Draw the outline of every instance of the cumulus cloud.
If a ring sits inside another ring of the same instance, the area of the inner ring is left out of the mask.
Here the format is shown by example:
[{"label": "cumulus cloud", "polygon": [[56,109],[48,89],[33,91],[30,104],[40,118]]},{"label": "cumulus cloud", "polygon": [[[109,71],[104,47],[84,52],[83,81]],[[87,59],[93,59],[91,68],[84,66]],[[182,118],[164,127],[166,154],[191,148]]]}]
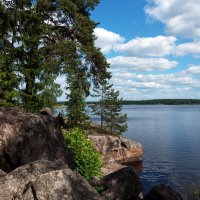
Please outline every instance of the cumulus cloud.
[{"label": "cumulus cloud", "polygon": [[146,58],[130,57],[119,56],[115,57],[108,59],[108,62],[112,65],[110,66],[116,68],[120,67],[121,69],[125,68],[129,68],[130,70],[134,70],[139,71],[137,70],[146,71],[161,70],[165,70],[170,69],[177,66],[178,64],[178,62],[174,61],[169,61],[168,59],[162,58]]},{"label": "cumulus cloud", "polygon": [[177,56],[184,56],[190,54],[196,55],[200,55],[200,41],[195,41],[193,42],[180,44],[175,47],[177,48],[174,48],[174,50],[173,54]]},{"label": "cumulus cloud", "polygon": [[121,72],[114,70],[113,75],[112,82],[116,87],[120,88],[121,95],[126,99],[138,99],[163,98],[197,98],[196,94],[198,89],[200,89],[200,80],[197,75],[200,73],[200,66],[189,65],[187,69],[175,73],[149,74],[145,74],[138,72],[132,72],[127,69],[121,70]]},{"label": "cumulus cloud", "polygon": [[107,30],[102,28],[97,28],[94,30],[96,37],[97,35],[97,39],[95,43],[97,47],[101,48],[101,51],[106,54],[112,51],[119,53],[124,53],[128,56],[143,57],[164,57],[170,55],[180,56],[184,56],[190,54],[194,56],[199,56],[200,54],[200,40],[196,40],[191,42],[186,43],[176,44],[177,40],[177,38],[173,36],[167,36],[159,35],[155,37],[137,37],[125,43],[125,39],[123,37],[116,33]]},{"label": "cumulus cloud", "polygon": [[145,9],[145,11],[147,15],[156,20],[158,20],[165,24],[168,32],[174,35],[187,37],[190,38],[200,38],[200,11],[199,13],[200,7],[200,0],[147,0],[148,4]]},{"label": "cumulus cloud", "polygon": [[199,66],[189,65],[191,66],[187,69],[183,71],[183,74],[189,74],[196,75],[200,75],[200,64]]},{"label": "cumulus cloud", "polygon": [[96,46],[100,48],[103,53],[109,53],[113,48],[113,46],[117,44],[125,41],[125,39],[121,36],[120,35],[113,32],[107,30],[103,28],[95,28],[94,32],[96,37],[97,37],[97,39],[95,43]]},{"label": "cumulus cloud", "polygon": [[175,46],[176,38],[177,37],[171,36],[162,36],[160,35],[156,37],[148,37],[144,38],[138,37],[131,40],[126,43],[122,44],[118,44],[114,46],[114,50],[118,52],[122,52],[126,53],[130,56],[145,56],[160,57],[168,55],[172,52]]}]

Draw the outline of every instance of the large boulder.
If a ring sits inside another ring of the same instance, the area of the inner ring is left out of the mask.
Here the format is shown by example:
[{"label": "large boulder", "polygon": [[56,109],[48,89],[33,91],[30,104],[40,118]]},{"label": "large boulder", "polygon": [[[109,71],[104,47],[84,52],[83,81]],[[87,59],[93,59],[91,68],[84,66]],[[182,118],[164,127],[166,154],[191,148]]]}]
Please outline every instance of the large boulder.
[{"label": "large boulder", "polygon": [[88,182],[81,176],[77,173],[73,171],[63,162],[58,160],[54,161],[40,160],[20,167],[16,169],[8,174],[0,178],[0,199],[5,200],[9,200],[13,199],[18,200],[47,200],[75,200],[79,199],[84,200],[101,200],[101,198],[94,188],[92,188]]},{"label": "large boulder", "polygon": [[142,146],[141,144],[131,140],[123,138],[124,137],[119,137],[112,135],[100,135],[94,134],[96,135],[89,135],[89,138],[95,146],[100,153],[102,154],[104,162],[107,164],[108,163],[118,162],[123,163],[137,161],[142,161]]},{"label": "large boulder", "polygon": [[10,108],[0,107],[0,169],[6,172],[10,172],[16,168],[30,162],[42,159],[53,160],[59,159],[62,160],[70,166],[73,162],[72,161],[72,156],[70,152],[67,148],[57,120],[53,117],[48,115],[37,115],[24,112],[14,108]]},{"label": "large boulder", "polygon": [[141,198],[143,186],[142,183],[140,179],[133,169],[132,167],[125,167],[115,172],[105,176],[101,182],[102,184],[103,182],[104,190],[101,195],[102,195],[103,198],[107,200],[137,200]]},{"label": "large boulder", "polygon": [[179,193],[174,190],[169,186],[161,184],[159,185],[155,185],[157,186],[152,187],[148,194],[142,199],[145,200],[183,200],[183,199]]}]

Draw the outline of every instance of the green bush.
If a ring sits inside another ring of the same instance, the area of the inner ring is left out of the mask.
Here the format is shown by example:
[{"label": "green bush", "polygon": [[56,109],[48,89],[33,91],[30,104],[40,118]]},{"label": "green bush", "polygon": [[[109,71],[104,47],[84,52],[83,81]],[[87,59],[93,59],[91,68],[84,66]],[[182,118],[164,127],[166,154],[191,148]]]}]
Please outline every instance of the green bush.
[{"label": "green bush", "polygon": [[101,177],[101,173],[100,169],[102,166],[102,159],[100,153],[98,152],[84,133],[83,131],[77,128],[75,128],[68,132],[64,130],[63,129],[63,134],[66,142],[69,149],[71,149],[74,154],[75,158],[76,170],[83,176],[88,180],[89,180],[94,176]]}]

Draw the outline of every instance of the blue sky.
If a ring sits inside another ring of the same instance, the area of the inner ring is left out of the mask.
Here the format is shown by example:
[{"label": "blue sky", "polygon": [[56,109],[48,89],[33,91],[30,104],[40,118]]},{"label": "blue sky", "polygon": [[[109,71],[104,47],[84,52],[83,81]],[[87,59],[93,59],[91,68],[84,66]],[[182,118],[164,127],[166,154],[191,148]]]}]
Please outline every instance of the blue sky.
[{"label": "blue sky", "polygon": [[124,99],[144,99],[167,98],[200,98],[200,25],[200,0],[117,0],[101,0],[100,4],[91,15],[93,20],[100,23],[94,31],[97,37],[96,46],[100,47],[109,62],[113,76],[111,81]]},{"label": "blue sky", "polygon": [[[96,46],[100,47],[110,64],[110,70],[113,76],[111,81],[116,89],[120,91],[120,95],[125,99],[133,100],[167,98],[194,98],[200,99],[200,5],[200,0],[109,0],[101,0],[99,6],[93,11],[91,16],[93,20],[100,23],[94,31],[97,37]],[[59,77],[57,81],[64,87],[64,77]],[[66,100],[64,94],[59,100]],[[88,100],[92,100],[90,97]]]}]

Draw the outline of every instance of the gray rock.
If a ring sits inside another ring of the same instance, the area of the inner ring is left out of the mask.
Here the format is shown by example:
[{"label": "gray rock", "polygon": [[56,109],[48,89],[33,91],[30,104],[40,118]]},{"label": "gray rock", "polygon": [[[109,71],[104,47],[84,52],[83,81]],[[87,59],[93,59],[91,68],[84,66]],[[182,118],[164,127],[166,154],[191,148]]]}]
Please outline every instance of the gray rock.
[{"label": "gray rock", "polygon": [[64,162],[60,161],[54,161],[40,160],[20,167],[16,169],[8,174],[0,178],[0,199],[5,200],[12,200],[10,199],[21,200],[57,200],[102,200],[100,196],[95,189],[91,187],[87,181],[77,173],[68,168]]},{"label": "gray rock", "polygon": [[147,195],[142,199],[145,200],[183,200],[183,199],[179,193],[174,190],[170,187],[166,185],[160,184],[161,185],[157,185],[152,188],[151,189]]},{"label": "gray rock", "polygon": [[142,160],[142,146],[141,144],[125,138],[112,135],[102,135],[92,134],[94,135],[89,135],[89,138],[92,142],[96,148],[102,155],[103,159],[106,164],[117,162],[123,163],[127,162],[140,161]]},{"label": "gray rock", "polygon": [[48,107],[46,107],[42,109],[41,108],[40,113],[44,115],[48,115],[53,116],[53,114],[50,108]]},{"label": "gray rock", "polygon": [[98,177],[94,176],[95,177],[92,177],[90,181],[89,181],[92,187],[93,186],[94,187],[103,186],[104,183],[103,180]]},{"label": "gray rock", "polygon": [[103,178],[104,186],[105,189],[104,190],[102,193],[102,197],[107,200],[136,200],[140,199],[139,197],[142,191],[143,187],[142,183],[140,179],[133,169],[132,167],[126,167],[108,175]]},{"label": "gray rock", "polygon": [[0,116],[0,169],[6,172],[10,172],[16,168],[30,162],[42,159],[52,160],[61,159],[71,167],[72,167],[73,163],[73,156],[67,148],[59,125],[57,121],[54,117],[47,115],[37,115],[24,112],[17,109],[0,107],[0,113],[2,113]]},{"label": "gray rock", "polygon": [[6,173],[2,170],[0,168],[0,177],[4,176],[8,173]]}]

